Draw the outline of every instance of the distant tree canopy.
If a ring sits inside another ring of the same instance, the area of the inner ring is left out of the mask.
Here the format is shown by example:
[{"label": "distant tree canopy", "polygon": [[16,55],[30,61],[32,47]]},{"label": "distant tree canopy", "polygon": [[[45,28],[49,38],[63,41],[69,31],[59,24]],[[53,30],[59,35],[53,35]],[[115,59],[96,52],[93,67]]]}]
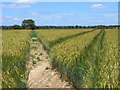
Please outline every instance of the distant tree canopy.
[{"label": "distant tree canopy", "polygon": [[31,20],[33,19],[29,19],[27,20],[23,20],[22,23],[22,28],[25,29],[32,29],[32,30],[36,28],[35,21]]},{"label": "distant tree canopy", "polygon": [[78,24],[77,26],[76,24],[75,28],[79,28]]},{"label": "distant tree canopy", "polygon": [[14,25],[13,24],[12,29],[22,29],[22,27],[18,25]]},{"label": "distant tree canopy", "polygon": [[31,19],[26,19],[28,20],[24,19],[22,22],[22,26],[16,25],[17,24],[10,26],[2,26],[4,25],[0,26],[0,28],[1,28],[5,30],[12,29],[10,30],[15,29],[23,29],[21,30],[28,29],[33,29],[31,30],[36,29],[90,29],[88,28],[95,29],[116,29],[120,28],[120,25],[111,25],[107,26],[105,25],[101,25],[87,26],[81,26],[77,25],[73,26],[75,25],[71,26],[37,26],[35,25],[35,21]]},{"label": "distant tree canopy", "polygon": [[35,25],[35,21],[31,20],[33,19],[29,19],[27,20],[23,20],[22,22],[22,26],[17,25],[7,26],[2,26],[4,25],[0,26],[0,28],[1,28],[5,30],[12,29],[10,30],[15,29],[15,30],[18,29],[22,29],[20,30],[29,29],[33,29],[31,30],[36,29],[75,29],[73,30],[78,29],[90,29],[88,28],[93,29],[116,29],[120,28],[120,25],[110,25],[108,26],[102,25],[88,26],[81,26],[77,25],[73,26],[37,26]]}]

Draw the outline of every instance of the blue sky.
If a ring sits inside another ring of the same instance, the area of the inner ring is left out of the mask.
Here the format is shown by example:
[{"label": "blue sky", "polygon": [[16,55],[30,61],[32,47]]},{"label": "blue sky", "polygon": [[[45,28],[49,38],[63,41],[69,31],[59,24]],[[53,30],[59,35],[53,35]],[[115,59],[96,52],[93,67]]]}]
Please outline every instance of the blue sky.
[{"label": "blue sky", "polygon": [[22,21],[25,19],[29,19],[29,18],[34,20],[37,26],[38,25],[55,25],[59,26],[64,25],[86,25],[84,26],[93,25],[117,25],[118,23],[118,3],[116,2],[32,2],[28,3],[14,2],[3,2],[2,5],[2,24],[5,25],[12,25],[16,24],[21,25]]}]

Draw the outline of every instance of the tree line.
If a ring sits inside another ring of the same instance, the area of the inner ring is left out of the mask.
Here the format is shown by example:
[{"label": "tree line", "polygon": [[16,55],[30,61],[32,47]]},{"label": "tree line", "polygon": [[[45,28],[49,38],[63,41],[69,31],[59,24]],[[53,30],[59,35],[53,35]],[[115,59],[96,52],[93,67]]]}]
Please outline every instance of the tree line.
[{"label": "tree line", "polygon": [[73,26],[37,26],[35,25],[35,21],[31,19],[27,19],[29,20],[23,20],[21,26],[19,25],[5,26],[0,26],[0,28],[5,29],[30,29],[34,30],[35,29],[85,29],[83,28],[88,29],[90,28],[103,29],[101,28],[106,29],[118,29],[119,26],[120,28],[120,25],[111,25],[107,26],[103,25],[91,26],[81,26],[77,25]]}]

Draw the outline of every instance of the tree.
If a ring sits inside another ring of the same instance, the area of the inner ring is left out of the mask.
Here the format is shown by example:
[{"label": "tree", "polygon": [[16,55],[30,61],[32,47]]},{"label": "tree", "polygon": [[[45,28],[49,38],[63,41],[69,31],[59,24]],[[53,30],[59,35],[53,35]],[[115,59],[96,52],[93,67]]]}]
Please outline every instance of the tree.
[{"label": "tree", "polygon": [[15,29],[21,29],[21,26],[17,25],[13,25],[12,28]]},{"label": "tree", "polygon": [[29,19],[27,20],[23,20],[22,25],[23,29],[32,29],[32,30],[36,28],[35,21],[31,20],[33,19]]},{"label": "tree", "polygon": [[80,26],[76,25],[75,28],[78,28]]},{"label": "tree", "polygon": [[81,28],[81,26],[78,27]]}]

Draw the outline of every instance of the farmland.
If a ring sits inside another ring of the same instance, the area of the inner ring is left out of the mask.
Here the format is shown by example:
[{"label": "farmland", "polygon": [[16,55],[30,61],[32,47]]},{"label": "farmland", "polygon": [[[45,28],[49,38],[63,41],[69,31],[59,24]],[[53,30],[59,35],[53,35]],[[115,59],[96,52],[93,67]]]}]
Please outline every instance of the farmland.
[{"label": "farmland", "polygon": [[70,38],[72,38],[80,35],[81,34],[87,33],[87,32],[91,31],[91,29],[85,30],[84,29],[78,30],[66,29],[68,30],[57,29],[59,30],[44,30],[44,33],[43,30],[36,30],[36,31],[38,35],[42,40],[45,45],[49,48],[53,47],[55,44],[63,42]]},{"label": "farmland", "polygon": [[113,87],[111,88],[118,87],[119,79],[118,81],[119,73],[119,64],[118,49],[118,30],[112,29],[114,30],[105,30],[106,32],[105,39],[103,43],[103,50],[105,51],[104,54],[105,54],[103,58],[103,61],[101,63],[101,67],[100,71],[101,81],[100,87],[105,87],[107,86],[108,88]]},{"label": "farmland", "polygon": [[[53,67],[53,68],[57,68],[57,69],[61,74],[64,79],[65,80],[70,82],[73,87],[81,88],[118,88],[119,86],[119,68],[118,45],[118,30],[116,29],[80,29],[74,30],[70,29],[66,30],[61,29],[57,29],[55,30],[34,30],[37,36],[48,51],[50,56],[50,61]],[[3,87],[10,87],[8,88],[15,87],[25,87],[25,81],[26,83],[25,76],[25,70],[26,72],[25,66],[27,59],[28,61],[29,54],[31,34],[33,32],[29,30],[22,30],[24,31],[18,30],[6,30],[2,32],[2,54],[3,74],[2,72],[3,80]]]},{"label": "farmland", "polygon": [[2,67],[3,65],[2,70],[2,76],[3,78],[2,83],[3,83],[2,87],[5,88],[12,88],[16,87],[17,88],[21,87],[25,87],[25,70],[26,70],[25,68],[26,60],[28,60],[29,48],[29,44],[31,32],[30,30],[25,31],[11,30],[5,30],[7,31],[2,31]]}]

